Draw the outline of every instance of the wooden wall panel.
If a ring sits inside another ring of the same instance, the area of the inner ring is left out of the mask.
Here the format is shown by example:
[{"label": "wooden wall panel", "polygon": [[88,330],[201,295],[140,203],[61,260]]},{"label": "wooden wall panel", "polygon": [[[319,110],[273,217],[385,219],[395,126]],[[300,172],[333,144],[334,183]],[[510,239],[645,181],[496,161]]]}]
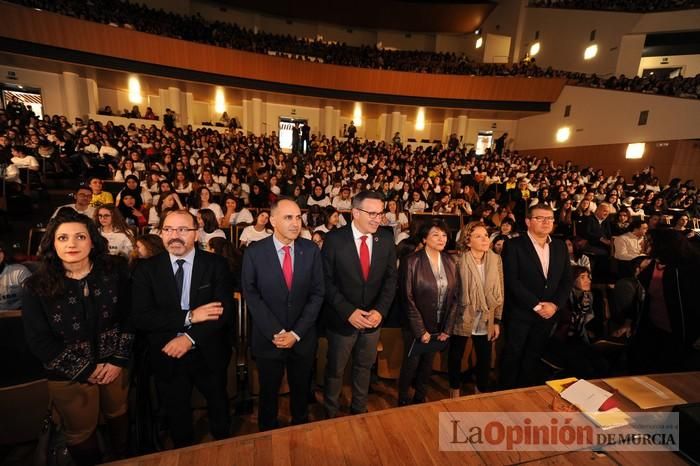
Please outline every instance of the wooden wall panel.
[{"label": "wooden wall panel", "polygon": [[591,166],[597,169],[603,169],[606,175],[614,173],[619,169],[629,182],[633,174],[653,164],[662,184],[668,182],[670,178],[675,177],[700,181],[700,141],[683,140],[681,141],[663,141],[646,143],[645,153],[642,158],[637,160],[629,160],[625,158],[627,144],[617,144],[575,147],[555,149],[530,149],[521,151],[522,154],[547,157],[558,163],[563,163],[569,160],[582,167]]},{"label": "wooden wall panel", "polygon": [[368,69],[319,64],[228,49],[163,37],[99,24],[6,3],[0,3],[0,17],[5,18],[0,36],[23,41],[140,62],[229,76],[315,88],[379,94],[483,101],[553,102],[559,97],[565,83],[564,78],[482,77],[426,74]]}]

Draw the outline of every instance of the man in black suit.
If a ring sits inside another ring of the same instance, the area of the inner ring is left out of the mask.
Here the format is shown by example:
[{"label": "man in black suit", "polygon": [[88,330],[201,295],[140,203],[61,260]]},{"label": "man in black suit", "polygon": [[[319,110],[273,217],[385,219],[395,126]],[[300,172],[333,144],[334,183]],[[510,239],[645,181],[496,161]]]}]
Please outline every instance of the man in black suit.
[{"label": "man in black suit", "polygon": [[226,388],[226,370],[230,359],[231,349],[226,333],[230,328],[231,314],[233,307],[232,281],[226,261],[222,257],[202,251],[195,246],[198,231],[196,218],[187,210],[170,211],[164,218],[161,236],[168,251],[145,261],[135,270],[133,280],[133,321],[136,328],[146,333],[148,337],[150,359],[168,419],[172,439],[176,448],[194,443],[191,405],[192,387],[196,386],[207,400],[210,431],[216,440],[229,436],[230,422],[229,406]]},{"label": "man in black suit", "polygon": [[566,304],[572,286],[571,267],[565,242],[550,237],[554,224],[554,214],[550,205],[538,204],[530,209],[526,218],[527,234],[506,241],[502,254],[506,294],[505,300],[506,340],[500,371],[501,382],[505,389],[520,386],[528,386],[540,383],[538,379],[540,360],[552,328],[556,321],[556,312]]},{"label": "man in black suit", "polygon": [[310,240],[299,238],[302,224],[300,207],[292,200],[282,199],[272,204],[270,221],[275,231],[273,235],[248,247],[243,258],[242,289],[252,321],[252,353],[256,360],[259,373],[260,395],[258,417],[258,423],[261,431],[278,427],[278,395],[285,367],[287,371],[291,402],[292,424],[300,424],[308,421],[308,394],[310,390],[311,373],[317,346],[316,322],[324,297],[323,264],[319,248]]},{"label": "man in black suit", "polygon": [[322,250],[326,289],[324,315],[327,328],[328,348],[328,359],[326,369],[324,403],[328,417],[335,417],[339,408],[338,400],[342,387],[343,373],[351,355],[353,357],[351,413],[366,413],[371,368],[376,358],[380,323],[387,316],[395,294],[397,279],[395,246],[392,233],[379,228],[384,212],[383,196],[379,192],[364,191],[357,194],[352,201],[352,222],[343,228],[331,231],[327,236]]}]

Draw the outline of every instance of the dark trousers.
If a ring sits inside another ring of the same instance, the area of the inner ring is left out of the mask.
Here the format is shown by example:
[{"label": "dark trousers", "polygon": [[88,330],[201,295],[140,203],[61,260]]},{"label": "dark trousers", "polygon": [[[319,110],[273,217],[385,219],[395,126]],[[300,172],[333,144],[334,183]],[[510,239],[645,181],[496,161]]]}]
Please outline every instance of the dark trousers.
[{"label": "dark trousers", "polygon": [[541,318],[531,319],[518,317],[517,313],[526,311],[515,310],[506,324],[506,341],[501,363],[500,380],[503,389],[536,385],[542,383],[541,376],[543,372],[541,359],[548,342],[552,328],[556,320],[556,316],[546,320]]},{"label": "dark trousers", "polygon": [[256,357],[258,370],[260,390],[258,413],[258,424],[261,431],[273,429],[278,427],[278,401],[281,382],[286,368],[288,384],[290,389],[290,404],[292,419],[292,424],[300,424],[308,422],[308,396],[310,389],[311,374],[315,352],[311,352],[307,355],[299,355],[289,352],[282,359]]},{"label": "dark trousers", "polygon": [[188,353],[177,362],[172,373],[166,376],[160,375],[156,376],[162,396],[169,424],[171,436],[175,447],[180,448],[194,443],[194,435],[191,403],[192,389],[195,386],[207,401],[208,417],[211,435],[217,439],[223,439],[228,437],[230,433],[230,422],[229,403],[226,388],[226,370],[213,371],[208,368],[200,353],[195,350]]},{"label": "dark trousers", "polygon": [[404,351],[404,356],[400,372],[399,383],[399,402],[405,402],[409,400],[409,391],[412,384],[415,390],[413,400],[416,402],[424,402],[427,390],[426,386],[429,379],[432,374],[432,369],[435,353],[425,353],[418,355],[408,356],[409,351],[414,340],[413,333],[406,329],[403,329]]},{"label": "dark trousers", "polygon": [[343,335],[327,329],[328,346],[327,364],[325,375],[324,400],[324,407],[329,418],[335,417],[339,409],[339,398],[342,388],[344,371],[352,355],[352,390],[351,413],[367,413],[367,401],[371,375],[371,369],[377,358],[377,345],[380,335],[380,330],[369,332],[355,332],[350,335]]},{"label": "dark trousers", "polygon": [[448,361],[448,373],[450,388],[455,389],[460,389],[462,382],[461,363],[468,339],[471,338],[473,343],[477,358],[476,367],[476,386],[480,392],[485,392],[489,391],[489,379],[491,360],[492,344],[488,339],[488,335],[473,335],[470,337],[455,335],[451,335],[449,340]]}]

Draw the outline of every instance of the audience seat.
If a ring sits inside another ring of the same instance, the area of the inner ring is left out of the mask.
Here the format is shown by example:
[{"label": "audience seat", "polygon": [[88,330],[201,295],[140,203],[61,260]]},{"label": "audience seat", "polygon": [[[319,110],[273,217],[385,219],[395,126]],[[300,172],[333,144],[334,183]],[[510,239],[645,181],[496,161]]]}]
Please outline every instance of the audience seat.
[{"label": "audience seat", "polygon": [[26,442],[34,440],[39,436],[43,420],[46,416],[49,402],[48,383],[46,379],[42,379],[22,384],[0,388],[0,436],[0,445],[8,445]]},{"label": "audience seat", "polygon": [[31,227],[28,234],[27,247],[27,256],[31,257],[38,255],[40,243],[47,228]]},{"label": "audience seat", "polygon": [[385,379],[398,379],[404,354],[404,348],[402,330],[401,328],[382,328],[380,338],[381,352],[378,347],[377,372],[378,376]]}]

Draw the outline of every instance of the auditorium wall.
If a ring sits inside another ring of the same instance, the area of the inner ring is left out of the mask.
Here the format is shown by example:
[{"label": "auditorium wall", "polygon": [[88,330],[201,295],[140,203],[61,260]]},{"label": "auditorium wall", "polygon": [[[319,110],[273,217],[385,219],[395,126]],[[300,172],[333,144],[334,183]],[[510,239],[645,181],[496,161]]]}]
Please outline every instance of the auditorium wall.
[{"label": "auditorium wall", "polygon": [[[654,32],[664,32],[697,30],[700,23],[700,9],[675,12],[643,14],[597,11],[572,10],[547,8],[525,8],[525,23],[519,43],[520,47],[515,58],[522,59],[529,47],[535,40],[535,34],[539,30],[540,51],[536,58],[538,64],[566,70],[606,75],[615,73],[618,68],[617,64],[619,60],[629,61],[631,57],[625,56],[623,38],[627,35],[642,35]],[[583,52],[590,43],[590,35],[593,30],[597,31],[595,42],[599,48],[597,57],[590,60],[583,60]],[[639,49],[635,57],[641,58]],[[575,13],[575,21],[571,18]]]},{"label": "auditorium wall", "polygon": [[[63,99],[61,77],[59,74],[6,66],[0,64],[0,75],[2,82],[22,85],[28,87],[37,88],[41,89],[44,112],[50,114],[64,114],[65,105]],[[15,72],[14,79],[10,79],[7,72]]]},{"label": "auditorium wall", "polygon": [[647,142],[643,158],[633,160],[624,158],[628,144],[608,144],[580,147],[574,147],[543,149],[530,149],[518,151],[522,154],[548,158],[562,164],[569,160],[581,167],[591,167],[604,170],[606,174],[613,174],[618,171],[629,180],[635,174],[649,166],[654,166],[657,174],[662,183],[666,183],[672,178],[677,177],[683,180],[692,179],[700,182],[700,140],[685,140],[681,141],[653,141]]},{"label": "auditorium wall", "polygon": [[[524,118],[519,121],[516,148],[523,149],[573,147],[596,145],[700,138],[700,101],[696,100],[611,90],[606,90],[572,86],[565,86],[560,98],[553,104],[549,113]],[[569,141],[559,143],[554,139],[558,129],[565,126],[570,128],[571,134]],[[641,111],[649,111],[646,125],[638,125]],[[569,117],[564,117],[566,105],[571,105]]]},{"label": "auditorium wall", "polygon": [[639,66],[638,74],[641,75],[644,69],[669,68],[681,68],[681,75],[685,77],[693,77],[700,74],[700,55],[684,55],[664,56],[642,57]]}]

